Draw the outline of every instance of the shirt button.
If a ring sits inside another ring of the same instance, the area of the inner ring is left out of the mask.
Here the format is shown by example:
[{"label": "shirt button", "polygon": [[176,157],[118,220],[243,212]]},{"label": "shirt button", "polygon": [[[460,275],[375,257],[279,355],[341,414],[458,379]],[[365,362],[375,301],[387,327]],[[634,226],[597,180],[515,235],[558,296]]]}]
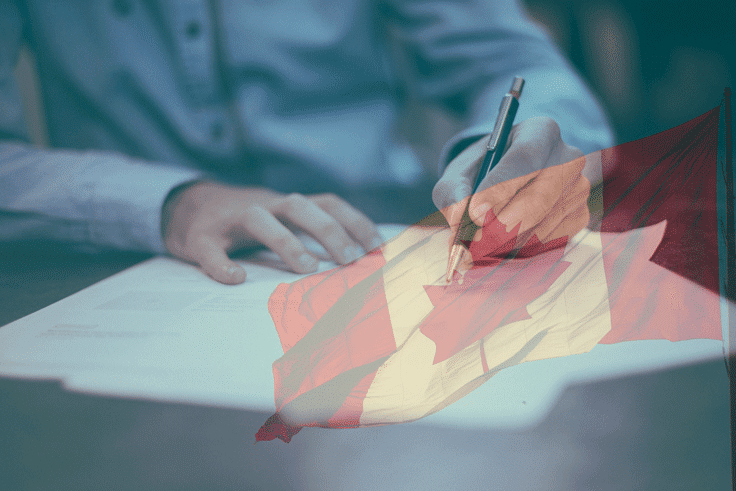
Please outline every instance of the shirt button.
[{"label": "shirt button", "polygon": [[191,39],[197,38],[201,32],[201,27],[199,23],[195,21],[192,21],[187,24],[185,31],[186,35]]},{"label": "shirt button", "polygon": [[113,9],[118,15],[122,16],[126,16],[130,14],[132,10],[132,4],[130,0],[113,0],[112,5]]}]

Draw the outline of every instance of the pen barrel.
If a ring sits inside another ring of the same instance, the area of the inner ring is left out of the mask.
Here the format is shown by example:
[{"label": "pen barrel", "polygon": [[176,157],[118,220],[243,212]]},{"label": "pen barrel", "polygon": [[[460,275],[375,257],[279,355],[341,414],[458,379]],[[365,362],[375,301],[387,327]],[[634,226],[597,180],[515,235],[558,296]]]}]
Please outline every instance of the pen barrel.
[{"label": "pen barrel", "polygon": [[[488,143],[486,152],[475,181],[473,188],[477,193],[482,181],[501,159],[506,146],[519,104],[518,99],[511,94],[507,94],[502,101],[499,110],[499,114],[495,126]],[[461,222],[462,225],[458,231],[457,235],[456,242],[472,240],[479,227],[472,222],[468,213],[468,209],[466,209]]]},{"label": "pen barrel", "polygon": [[514,119],[519,106],[519,100],[511,94],[507,94],[503,99],[500,106],[498,117],[488,143],[485,156],[480,168],[474,184],[473,189],[477,191],[481,182],[495,166],[502,156],[511,130],[513,126]]},{"label": "pen barrel", "polygon": [[[500,158],[500,152],[495,152],[487,151],[485,155],[474,183],[473,188],[476,193],[479,189],[479,186],[488,173],[497,162]],[[493,161],[497,161],[494,163]]]},{"label": "pen barrel", "polygon": [[[480,184],[500,160],[505,149],[519,105],[518,99],[524,86],[524,79],[520,77],[514,77],[510,91],[504,97],[501,102],[497,119],[487,145],[486,151],[473,186],[473,195],[480,190]],[[455,236],[451,250],[446,280],[450,282],[461,256],[462,247],[460,243],[471,241],[480,227],[473,222],[469,216],[470,200],[468,200],[463,216],[456,231]]]},{"label": "pen barrel", "polygon": [[487,147],[488,151],[498,151],[503,152],[504,148],[500,148],[506,141],[516,115],[519,105],[518,99],[508,92],[503,98],[500,105],[498,114],[491,137]]}]

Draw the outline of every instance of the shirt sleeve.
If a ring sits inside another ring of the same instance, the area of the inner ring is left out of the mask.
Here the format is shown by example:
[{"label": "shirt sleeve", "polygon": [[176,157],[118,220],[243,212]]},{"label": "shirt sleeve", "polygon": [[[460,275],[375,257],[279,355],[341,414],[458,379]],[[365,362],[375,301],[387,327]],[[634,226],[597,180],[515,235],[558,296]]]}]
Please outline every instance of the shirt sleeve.
[{"label": "shirt sleeve", "polygon": [[35,149],[27,145],[6,142],[0,144],[0,240],[50,239],[76,244],[88,244],[108,248],[165,253],[165,249],[160,231],[162,205],[169,191],[180,184],[199,178],[198,174],[192,171],[156,165],[109,153]]},{"label": "shirt sleeve", "polygon": [[103,152],[37,149],[29,144],[18,87],[13,72],[21,46],[23,30],[22,19],[15,4],[3,0],[0,4],[0,241],[29,240],[52,240],[110,248],[164,253],[165,249],[160,232],[161,208],[169,191],[180,184],[200,177],[196,172],[167,165],[139,161],[116,154]]},{"label": "shirt sleeve", "polygon": [[452,2],[433,0],[393,0],[388,12],[402,57],[401,67],[410,91],[421,100],[441,105],[462,119],[467,128],[447,142],[440,156],[440,172],[448,162],[479,137],[492,131],[501,98],[509,90],[513,76],[522,76],[526,81],[516,122],[536,116],[552,117],[560,126],[563,140],[587,153],[613,145],[613,137],[603,110],[589,90],[542,29],[531,21],[516,0],[468,0]]}]

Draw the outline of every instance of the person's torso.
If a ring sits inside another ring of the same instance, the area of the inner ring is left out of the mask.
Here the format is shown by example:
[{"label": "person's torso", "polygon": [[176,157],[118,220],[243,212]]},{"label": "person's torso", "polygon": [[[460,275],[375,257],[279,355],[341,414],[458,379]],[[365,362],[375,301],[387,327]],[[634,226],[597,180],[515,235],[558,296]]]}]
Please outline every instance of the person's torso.
[{"label": "person's torso", "polygon": [[385,42],[373,3],[361,0],[302,1],[110,0],[106,2],[30,0],[26,1],[26,34],[37,57],[51,145],[60,147],[91,148],[118,151],[146,159],[203,169],[226,179],[270,185],[289,179],[289,186],[301,190],[326,178],[348,185],[397,181],[387,158],[399,107]]}]

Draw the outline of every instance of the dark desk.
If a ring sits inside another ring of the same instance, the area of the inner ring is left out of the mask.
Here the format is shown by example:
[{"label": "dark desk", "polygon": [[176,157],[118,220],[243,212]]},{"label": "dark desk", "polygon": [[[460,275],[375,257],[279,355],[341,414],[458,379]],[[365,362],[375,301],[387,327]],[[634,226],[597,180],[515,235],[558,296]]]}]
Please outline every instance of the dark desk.
[{"label": "dark desk", "polygon": [[[195,489],[474,489],[527,490],[622,489],[711,490],[730,489],[729,388],[722,360],[658,373],[569,388],[545,422],[526,432],[499,432],[441,429],[415,424],[356,430],[305,429],[288,445],[277,441],[253,445],[254,434],[269,414],[219,408],[92,396],[67,392],[56,382],[0,379],[0,490]],[[140,254],[106,254],[91,256],[56,251],[3,247],[0,275],[0,325],[32,312],[148,257]]]},{"label": "dark desk", "polygon": [[98,254],[89,254],[77,253],[58,246],[33,244],[11,245],[0,243],[0,327],[5,325],[66,297],[152,256],[148,254],[136,253],[106,252]]}]

